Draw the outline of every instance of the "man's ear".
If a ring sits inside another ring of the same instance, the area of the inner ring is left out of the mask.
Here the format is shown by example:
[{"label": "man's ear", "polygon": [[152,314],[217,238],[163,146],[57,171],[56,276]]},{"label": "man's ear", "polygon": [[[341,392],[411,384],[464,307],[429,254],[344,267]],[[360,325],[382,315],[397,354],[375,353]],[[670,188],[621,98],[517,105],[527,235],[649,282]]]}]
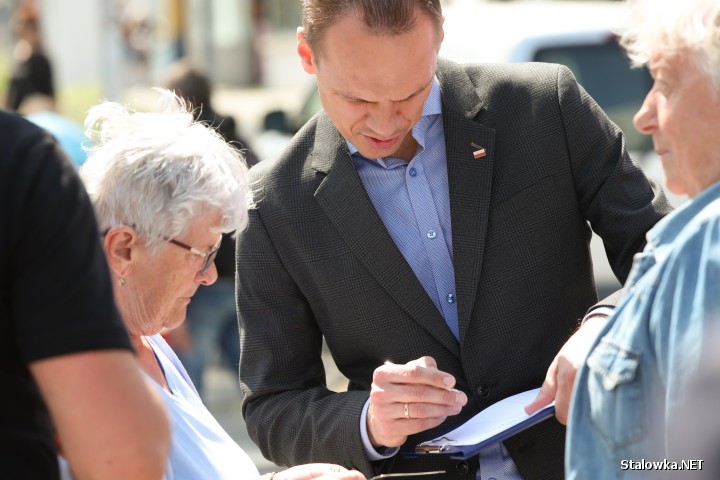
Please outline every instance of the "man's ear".
[{"label": "man's ear", "polygon": [[131,227],[121,225],[116,227],[112,227],[104,237],[104,248],[109,268],[116,275],[122,278],[126,276],[137,256],[137,249],[139,242],[137,232]]},{"label": "man's ear", "polygon": [[443,16],[442,20],[441,25],[440,25],[437,37],[437,51],[439,51],[445,36],[444,33],[444,23],[445,19]]},{"label": "man's ear", "polygon": [[297,32],[297,52],[301,60],[301,64],[305,72],[309,74],[316,74],[316,66],[314,54],[307,42],[303,27],[298,27]]}]

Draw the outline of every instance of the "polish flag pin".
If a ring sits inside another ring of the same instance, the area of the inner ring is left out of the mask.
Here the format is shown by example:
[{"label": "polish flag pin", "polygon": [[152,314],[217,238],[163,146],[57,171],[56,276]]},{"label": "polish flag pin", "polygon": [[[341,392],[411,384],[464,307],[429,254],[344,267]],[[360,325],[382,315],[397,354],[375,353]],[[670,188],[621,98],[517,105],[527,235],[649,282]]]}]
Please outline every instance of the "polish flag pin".
[{"label": "polish flag pin", "polygon": [[486,149],[477,144],[473,143],[469,144],[478,150],[473,151],[473,157],[476,159],[486,156]]}]

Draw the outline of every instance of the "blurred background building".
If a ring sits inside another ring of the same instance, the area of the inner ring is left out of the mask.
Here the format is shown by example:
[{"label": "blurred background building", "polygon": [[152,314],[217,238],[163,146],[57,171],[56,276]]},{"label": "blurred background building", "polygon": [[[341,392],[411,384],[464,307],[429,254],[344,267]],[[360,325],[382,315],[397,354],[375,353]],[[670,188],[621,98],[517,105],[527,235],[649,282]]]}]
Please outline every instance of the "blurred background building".
[{"label": "blurred background building", "polygon": [[[62,0],[34,0],[42,28],[40,34],[48,57],[52,60],[60,105],[72,117],[82,119],[86,108],[101,99],[123,100],[130,89],[159,84],[168,66],[183,56],[207,74],[213,85],[281,87],[310,80],[303,75],[298,62],[291,72],[287,67],[288,56],[294,56],[295,30],[299,22],[300,2],[295,0],[74,0],[70,3]],[[15,36],[11,23],[13,13],[22,0],[0,0],[0,98],[5,98]]]},{"label": "blurred background building", "polygon": [[[159,84],[167,67],[178,58],[185,57],[195,66],[205,71],[212,84],[222,86],[255,86],[274,88],[308,85],[312,79],[302,72],[295,53],[295,32],[300,16],[300,0],[72,0],[33,0],[40,15],[42,41],[53,63],[60,104],[70,117],[81,119],[87,107],[102,98],[122,100],[130,88]],[[14,42],[10,19],[14,10],[23,0],[0,0],[0,98],[4,98],[12,48]],[[443,0],[444,4],[462,3],[467,0]]]}]

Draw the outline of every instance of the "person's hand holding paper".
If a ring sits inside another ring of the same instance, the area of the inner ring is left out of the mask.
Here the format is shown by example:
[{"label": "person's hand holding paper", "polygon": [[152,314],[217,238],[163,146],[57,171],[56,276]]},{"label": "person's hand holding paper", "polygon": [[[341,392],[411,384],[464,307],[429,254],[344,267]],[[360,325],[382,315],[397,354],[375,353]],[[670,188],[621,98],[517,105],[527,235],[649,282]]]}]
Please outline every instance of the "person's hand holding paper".
[{"label": "person's hand holding paper", "polygon": [[394,447],[402,445],[408,436],[434,427],[442,423],[448,416],[458,414],[467,402],[467,396],[462,392],[454,389],[455,377],[438,369],[436,361],[431,357],[426,356],[403,365],[399,365],[388,362],[377,368],[374,372],[367,418],[367,427],[370,440],[375,447]]}]

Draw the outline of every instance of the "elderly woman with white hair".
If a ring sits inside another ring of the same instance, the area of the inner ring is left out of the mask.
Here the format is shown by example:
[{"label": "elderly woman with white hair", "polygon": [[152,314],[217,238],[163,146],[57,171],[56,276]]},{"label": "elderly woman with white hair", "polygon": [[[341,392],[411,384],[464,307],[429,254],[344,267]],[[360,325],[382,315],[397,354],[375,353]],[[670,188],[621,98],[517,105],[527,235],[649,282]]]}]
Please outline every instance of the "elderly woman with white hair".
[{"label": "elderly woman with white hair", "polygon": [[[666,186],[672,193],[689,196],[691,200],[661,221],[647,235],[647,247],[638,255],[624,289],[628,292],[591,349],[576,379],[566,441],[566,476],[572,479],[651,478],[677,478],[677,470],[694,470],[692,478],[720,478],[720,415],[720,188],[720,2],[716,0],[631,0],[632,14],[621,39],[635,65],[647,64],[655,82],[634,120],[637,130],[651,136],[664,168]],[[653,473],[648,470],[674,470]]]},{"label": "elderly woman with white hair", "polygon": [[[161,110],[156,113],[133,112],[118,104],[106,102],[91,109],[87,118],[88,136],[94,141],[88,159],[80,172],[95,209],[114,286],[114,296],[138,355],[144,374],[164,398],[172,419],[172,444],[166,479],[251,479],[260,476],[251,460],[223,429],[205,407],[176,355],[159,333],[164,329],[173,329],[184,321],[187,307],[198,288],[213,283],[218,276],[213,262],[223,233],[240,230],[246,225],[249,197],[245,177],[247,169],[239,153],[208,126],[195,122],[182,101],[168,91],[161,91]],[[292,468],[273,475],[276,480],[288,479],[337,478],[362,479],[362,475],[335,465],[315,464]]]}]

